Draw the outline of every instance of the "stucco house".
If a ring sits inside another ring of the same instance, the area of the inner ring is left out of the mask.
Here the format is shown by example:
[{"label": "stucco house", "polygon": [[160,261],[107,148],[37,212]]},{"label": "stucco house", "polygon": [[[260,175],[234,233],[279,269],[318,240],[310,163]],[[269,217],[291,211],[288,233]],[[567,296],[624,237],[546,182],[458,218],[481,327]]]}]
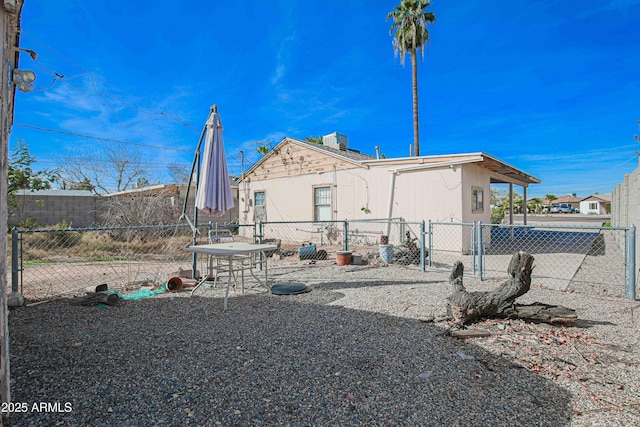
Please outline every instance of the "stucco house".
[{"label": "stucco house", "polygon": [[575,210],[580,210],[580,203],[582,199],[576,196],[576,194],[569,194],[571,195],[560,196],[552,201],[547,200],[549,199],[544,199],[543,204],[548,207],[549,211],[553,207],[562,206],[566,206],[570,207]]},{"label": "stucco house", "polygon": [[591,195],[585,198],[580,201],[580,213],[585,214],[606,214],[610,213],[611,198],[611,194],[600,194],[596,195]]},{"label": "stucco house", "polygon": [[409,222],[429,221],[468,222],[479,221],[490,222],[490,184],[514,184],[523,187],[525,198],[527,187],[541,180],[482,152],[460,154],[396,158],[379,158],[348,149],[347,137],[336,133],[323,137],[322,144],[286,137],[246,172],[239,182],[240,224],[258,221],[315,221],[328,220],[402,218]]}]

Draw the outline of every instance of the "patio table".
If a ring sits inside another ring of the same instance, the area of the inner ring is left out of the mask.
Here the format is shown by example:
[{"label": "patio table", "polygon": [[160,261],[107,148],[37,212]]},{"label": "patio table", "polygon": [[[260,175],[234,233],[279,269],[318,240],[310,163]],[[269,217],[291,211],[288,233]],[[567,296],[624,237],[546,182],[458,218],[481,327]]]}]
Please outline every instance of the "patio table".
[{"label": "patio table", "polygon": [[[205,254],[213,258],[226,259],[228,263],[227,267],[229,276],[224,298],[224,310],[227,310],[227,302],[229,290],[234,269],[234,259],[241,264],[235,268],[242,272],[242,289],[244,292],[244,270],[247,269],[256,280],[262,285],[268,288],[268,269],[266,251],[273,251],[277,249],[277,246],[273,244],[256,244],[241,242],[229,242],[225,243],[219,243],[199,245],[191,245],[184,248],[186,251],[196,253]],[[257,264],[264,264],[264,283],[254,274],[253,267]],[[207,273],[197,284],[191,293],[192,296],[196,289],[210,277]],[[262,253],[262,259],[256,263],[252,257],[258,253]],[[250,257],[241,259],[236,258],[245,255]],[[249,265],[243,262],[249,259]]]}]

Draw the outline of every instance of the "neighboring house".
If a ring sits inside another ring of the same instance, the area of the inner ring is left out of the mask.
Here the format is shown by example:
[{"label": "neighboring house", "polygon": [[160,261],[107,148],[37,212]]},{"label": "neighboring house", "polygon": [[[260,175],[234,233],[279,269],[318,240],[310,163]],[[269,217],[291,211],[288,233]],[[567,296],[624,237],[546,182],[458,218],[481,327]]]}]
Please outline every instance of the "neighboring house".
[{"label": "neighboring house", "polygon": [[462,222],[469,223],[475,221],[490,222],[491,210],[489,205],[491,184],[516,184],[525,188],[541,181],[485,153],[480,153],[379,159],[348,149],[348,142],[345,137],[337,141],[334,134],[324,138],[322,145],[287,137],[249,169],[240,181],[240,224],[258,221],[315,221],[328,220],[402,218],[409,222],[431,221]]},{"label": "neighboring house", "polygon": [[63,222],[72,227],[89,227],[95,225],[97,221],[96,199],[94,194],[87,190],[49,190],[31,191],[26,190],[15,193],[16,208],[9,211],[8,225],[12,227],[20,222],[21,212],[23,222],[30,218],[36,221],[39,226],[48,226],[57,225]]},{"label": "neighboring house", "polygon": [[[176,213],[175,218],[176,224],[179,220],[184,205],[185,197],[187,197],[187,184],[159,184],[112,193],[103,196],[108,199],[113,197],[124,198],[128,197],[133,198],[138,196],[149,197],[161,197],[166,200]],[[210,221],[224,223],[238,223],[238,178],[229,175],[234,202],[234,208],[226,212],[222,215],[210,215],[200,210],[198,214],[198,222],[202,224]],[[193,184],[188,192],[187,209],[187,214],[192,221],[195,202],[195,187]]]},{"label": "neighboring house", "polygon": [[572,195],[560,196],[552,201],[545,199],[543,201],[543,205],[547,206],[547,211],[550,211],[552,207],[564,206],[568,206],[576,211],[580,209],[580,203],[582,199],[576,196],[576,194],[570,194]]},{"label": "neighboring house", "polygon": [[561,196],[557,199],[553,201],[552,206],[566,205],[575,210],[580,210],[580,204],[581,198],[577,197],[576,194],[570,194],[572,195]]},{"label": "neighboring house", "polygon": [[611,198],[611,194],[600,194],[598,195],[592,195],[585,198],[580,201],[580,213],[585,214],[610,214]]}]

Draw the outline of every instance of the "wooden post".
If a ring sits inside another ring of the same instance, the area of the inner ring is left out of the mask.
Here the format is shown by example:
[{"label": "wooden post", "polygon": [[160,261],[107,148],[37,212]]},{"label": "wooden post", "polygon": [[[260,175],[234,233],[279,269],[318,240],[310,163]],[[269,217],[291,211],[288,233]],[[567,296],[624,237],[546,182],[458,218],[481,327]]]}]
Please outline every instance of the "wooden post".
[{"label": "wooden post", "polygon": [[[0,67],[0,203],[0,223],[6,228],[7,222],[7,197],[8,147],[9,136],[13,120],[14,96],[15,88],[10,79],[13,70],[18,67],[19,52],[13,48],[18,46],[18,35],[19,21],[23,0],[16,0],[12,1],[5,1],[0,8],[0,48],[3,52]],[[7,233],[0,233],[0,399],[1,403],[11,402],[10,389],[9,338],[7,303],[8,286],[7,279],[8,274]],[[0,419],[0,425],[5,425],[5,412]]]}]

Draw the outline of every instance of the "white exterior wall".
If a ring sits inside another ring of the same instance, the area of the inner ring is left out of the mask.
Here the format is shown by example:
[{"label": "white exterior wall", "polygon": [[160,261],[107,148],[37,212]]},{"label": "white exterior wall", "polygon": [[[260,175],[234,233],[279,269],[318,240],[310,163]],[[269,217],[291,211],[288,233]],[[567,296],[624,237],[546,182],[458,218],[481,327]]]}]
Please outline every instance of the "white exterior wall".
[{"label": "white exterior wall", "polygon": [[[253,180],[246,185],[247,190],[243,190],[244,184],[240,184],[240,218],[243,223],[253,223],[253,204],[244,209],[243,197],[253,201],[255,191],[264,191],[266,202],[266,222],[313,221],[313,188],[317,186],[329,186],[333,190],[333,220],[356,219],[386,219],[389,211],[389,186],[392,180],[392,170],[396,171],[391,218],[401,217],[408,222],[471,222],[475,220],[490,222],[490,181],[489,172],[477,165],[465,165],[408,171],[397,170],[387,166],[360,168],[262,180]],[[471,245],[470,236],[461,229],[452,227],[449,233],[433,243],[441,248],[466,251]],[[484,211],[473,213],[471,207],[473,186],[484,190]],[[309,234],[302,233],[298,240],[303,241],[309,239]],[[295,238],[295,231],[288,238]]]},{"label": "white exterior wall", "polygon": [[[579,210],[581,214],[606,214],[605,202],[597,200],[586,200],[580,202]],[[590,209],[589,206],[592,202],[596,204],[596,209]]]},{"label": "white exterior wall", "polygon": [[[254,180],[247,185],[248,191],[243,190],[241,185],[240,203],[243,207],[242,198],[248,195],[251,200],[255,192],[264,191],[266,198],[266,221],[308,221],[313,219],[313,187],[318,186],[330,186],[334,192],[334,220],[387,218],[389,202],[389,187],[392,175],[388,167],[379,167],[366,170],[362,168],[333,172],[267,180]],[[401,217],[410,222],[429,221],[462,221],[462,199],[461,168],[453,169],[443,168],[418,171],[407,171],[396,173],[391,217]],[[244,223],[253,221],[253,207],[249,206],[248,211],[239,213]],[[362,211],[363,207],[368,208],[368,212]]]},{"label": "white exterior wall", "polygon": [[[484,223],[490,223],[491,217],[490,199],[491,195],[490,186],[490,175],[486,170],[474,164],[466,164],[461,166],[463,175],[462,180],[464,184],[462,190],[462,209],[461,222],[470,223],[474,221],[481,221]],[[472,212],[472,190],[474,187],[483,189],[483,205],[484,207],[482,212]]]}]

